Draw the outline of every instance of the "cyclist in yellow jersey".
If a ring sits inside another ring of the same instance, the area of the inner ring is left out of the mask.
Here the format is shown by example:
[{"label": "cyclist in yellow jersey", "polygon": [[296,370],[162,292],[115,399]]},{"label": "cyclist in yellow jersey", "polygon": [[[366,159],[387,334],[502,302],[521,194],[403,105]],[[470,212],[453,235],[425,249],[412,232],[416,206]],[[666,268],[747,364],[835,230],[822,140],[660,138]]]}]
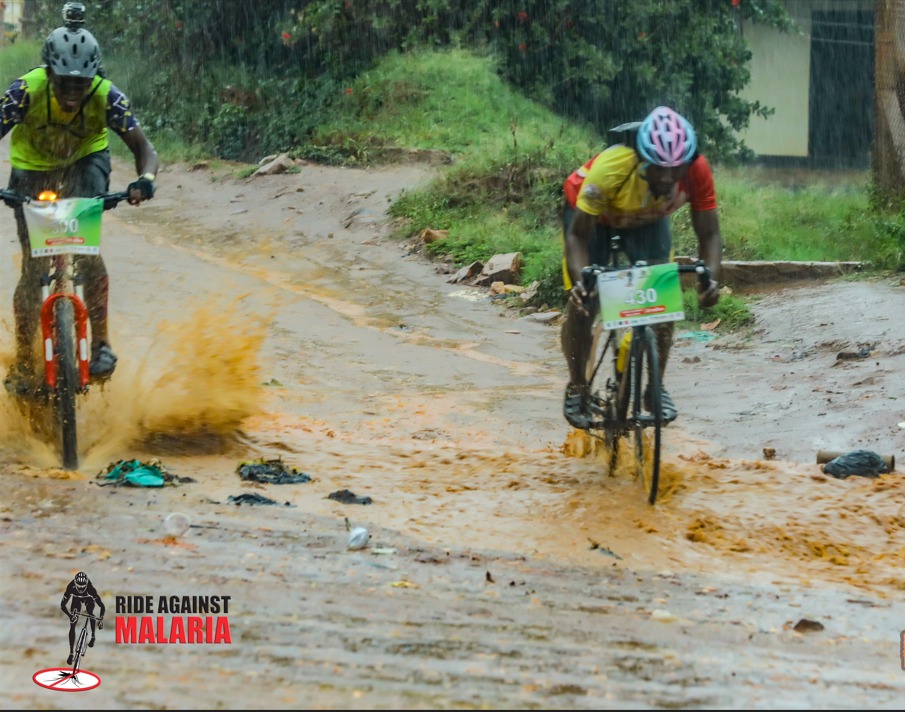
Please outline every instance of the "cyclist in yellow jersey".
[{"label": "cyclist in yellow jersey", "polygon": [[[53,190],[63,197],[92,197],[109,192],[111,164],[108,140],[108,128],[117,133],[133,154],[138,178],[128,186],[130,204],[136,205],[153,197],[159,157],[138,123],[126,96],[100,73],[100,47],[92,34],[81,27],[84,8],[80,3],[68,3],[63,12],[68,25],[56,29],[46,38],[42,53],[43,64],[15,80],[0,99],[0,139],[10,131],[11,190],[34,197],[42,190]],[[31,346],[37,330],[42,262],[31,257],[26,224],[21,206],[14,208],[23,255],[20,279],[13,299],[16,324],[16,361],[5,382],[7,389],[20,395],[28,392],[36,376],[31,371]],[[109,343],[107,317],[108,277],[102,256],[76,256],[86,280],[86,300],[92,331],[90,372],[93,379],[104,380],[112,374],[118,361]],[[76,6],[82,10],[74,23],[66,12]]]},{"label": "cyclist in yellow jersey", "polygon": [[[564,416],[572,426],[586,430],[590,424],[586,367],[592,344],[592,327],[599,308],[595,293],[589,295],[581,282],[581,269],[590,264],[608,264],[611,237],[618,234],[630,261],[646,260],[651,265],[671,260],[670,215],[688,202],[690,206],[693,226],[698,238],[700,258],[704,260],[712,275],[709,286],[697,288],[700,306],[711,307],[718,301],[722,245],[712,173],[706,158],[698,153],[696,134],[688,121],[669,107],[658,107],[638,126],[633,145],[611,145],[569,176],[565,184],[563,272],[569,298],[561,333],[561,343],[570,374],[564,400]],[[673,334],[673,322],[655,325],[662,384]],[[670,422],[678,416],[676,407],[665,387],[662,393],[663,422]]]}]

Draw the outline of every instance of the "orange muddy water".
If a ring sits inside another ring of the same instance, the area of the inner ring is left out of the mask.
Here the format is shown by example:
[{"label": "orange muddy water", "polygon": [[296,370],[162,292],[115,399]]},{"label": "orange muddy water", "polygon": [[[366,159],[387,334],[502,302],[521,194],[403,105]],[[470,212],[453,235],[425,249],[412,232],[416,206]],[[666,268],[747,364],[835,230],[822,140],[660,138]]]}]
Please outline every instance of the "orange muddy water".
[{"label": "orange muddy water", "polygon": [[[304,165],[300,173],[243,180],[177,165],[163,171],[155,201],[106,213],[104,252],[111,276],[111,334],[120,365],[111,384],[88,393],[79,410],[82,463],[77,473],[61,472],[55,450],[5,393],[0,395],[4,598],[2,663],[5,707],[65,707],[74,703],[31,683],[32,672],[65,663],[66,633],[58,598],[76,570],[87,570],[107,602],[122,593],[231,593],[236,637],[228,651],[114,644],[111,631],[90,653],[104,682],[78,703],[95,707],[476,707],[773,706],[898,705],[904,691],[898,631],[905,627],[905,488],[900,474],[840,480],[824,475],[814,459],[818,450],[866,449],[905,458],[905,340],[901,327],[905,288],[893,280],[804,284],[766,291],[753,302],[757,322],[750,332],[703,341],[679,329],[666,380],[681,417],[665,431],[661,497],[653,508],[624,464],[611,474],[594,444],[567,426],[560,413],[565,370],[558,346],[558,322],[541,323],[499,306],[483,290],[450,283],[409,246],[389,239],[385,209],[392,197],[429,179],[433,169],[416,164],[364,171]],[[155,458],[195,483],[157,489],[99,487],[93,479],[110,461]],[[256,487],[238,480],[236,465],[254,457],[278,458],[313,477],[308,484]],[[0,303],[10,304],[19,257],[10,210],[1,214]],[[345,518],[375,534],[369,550],[345,552]],[[235,507],[227,498],[245,492],[263,493],[291,507]],[[172,511],[186,514],[193,526],[182,538],[169,535],[162,522]],[[326,496],[342,488],[374,499],[370,506],[342,505]],[[809,637],[790,628],[800,618],[819,619],[825,630]],[[2,365],[11,362],[11,309],[5,310]],[[863,347],[870,357],[838,360],[837,353]],[[130,170],[118,165],[113,180],[126,181]],[[757,663],[744,651],[759,645]]]}]

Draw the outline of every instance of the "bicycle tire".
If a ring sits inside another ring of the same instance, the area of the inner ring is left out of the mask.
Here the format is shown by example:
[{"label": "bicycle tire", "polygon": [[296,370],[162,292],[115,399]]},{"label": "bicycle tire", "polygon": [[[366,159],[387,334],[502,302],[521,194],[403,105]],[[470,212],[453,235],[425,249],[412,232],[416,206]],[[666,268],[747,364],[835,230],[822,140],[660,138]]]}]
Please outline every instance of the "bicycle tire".
[{"label": "bicycle tire", "polygon": [[78,367],[76,356],[76,338],[73,305],[69,299],[63,298],[57,300],[54,306],[54,348],[57,359],[57,379],[53,397],[55,414],[60,430],[60,451],[63,469],[74,470],[78,468],[78,442],[76,408],[76,398],[80,388]]},{"label": "bicycle tire", "polygon": [[79,665],[87,649],[87,624],[80,633],[75,650],[75,655],[73,663],[72,674],[74,676],[78,673],[80,669]]},{"label": "bicycle tire", "polygon": [[[656,336],[648,325],[635,332],[632,347],[632,425],[635,454],[636,475],[641,481],[647,494],[648,502],[653,506],[658,495],[661,453],[662,423],[662,392],[660,380]],[[650,410],[645,413],[645,400]]]},{"label": "bicycle tire", "polygon": [[588,364],[587,375],[591,397],[591,413],[595,423],[588,433],[593,437],[603,441],[608,457],[609,475],[614,474],[616,460],[618,432],[614,420],[615,382],[612,377],[608,377],[609,371],[606,364],[607,360],[614,361],[617,342],[612,332],[608,332],[604,337],[602,326],[598,323],[594,333],[591,351],[592,357]]},{"label": "bicycle tire", "polygon": [[626,386],[630,381],[632,368],[630,359],[626,357],[621,373],[618,369],[617,362],[626,329],[617,329],[611,331],[610,338],[613,350],[612,355],[612,363],[610,396],[607,410],[606,431],[605,439],[610,453],[610,474],[615,474],[618,462],[620,442],[624,439],[628,431],[628,410],[630,389]]}]

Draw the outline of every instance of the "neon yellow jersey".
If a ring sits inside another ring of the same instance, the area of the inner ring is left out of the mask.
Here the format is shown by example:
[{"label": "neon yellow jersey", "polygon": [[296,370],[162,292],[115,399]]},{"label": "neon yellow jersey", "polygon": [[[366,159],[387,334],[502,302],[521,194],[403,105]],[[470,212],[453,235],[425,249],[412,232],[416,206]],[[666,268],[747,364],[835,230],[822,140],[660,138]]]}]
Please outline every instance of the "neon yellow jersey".
[{"label": "neon yellow jersey", "polygon": [[16,124],[11,133],[10,144],[10,159],[13,167],[28,170],[45,171],[65,167],[90,154],[108,147],[107,124],[107,106],[111,85],[110,81],[97,76],[93,80],[88,96],[80,110],[70,113],[64,112],[55,98],[45,68],[39,67],[21,77],[27,89],[29,109],[20,123]]},{"label": "neon yellow jersey", "polygon": [[578,193],[576,207],[589,214],[603,217],[607,223],[617,228],[637,227],[649,224],[669,215],[677,210],[688,201],[687,191],[677,188],[671,196],[660,198],[654,197],[645,178],[644,165],[634,149],[623,145],[616,145],[605,150],[597,156],[590,167]]}]

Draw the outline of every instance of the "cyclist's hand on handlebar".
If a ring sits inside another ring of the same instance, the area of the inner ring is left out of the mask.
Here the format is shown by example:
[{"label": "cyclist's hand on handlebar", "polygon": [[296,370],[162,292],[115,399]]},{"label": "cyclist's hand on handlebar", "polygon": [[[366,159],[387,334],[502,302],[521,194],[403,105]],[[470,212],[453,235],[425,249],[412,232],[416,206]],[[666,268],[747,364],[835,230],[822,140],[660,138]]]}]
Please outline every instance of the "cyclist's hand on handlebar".
[{"label": "cyclist's hand on handlebar", "polygon": [[148,177],[142,176],[135,181],[129,184],[127,191],[129,194],[128,202],[132,205],[136,205],[146,200],[153,198],[156,191],[156,183]]},{"label": "cyclist's hand on handlebar", "polygon": [[581,282],[576,282],[570,291],[569,300],[578,310],[583,316],[589,316],[588,305],[592,297],[596,295],[596,289],[589,293]]},{"label": "cyclist's hand on handlebar", "polygon": [[711,279],[706,289],[702,285],[698,285],[698,303],[701,308],[708,308],[714,306],[718,301],[720,296],[719,285],[715,280]]},{"label": "cyclist's hand on handlebar", "polygon": [[72,624],[76,624],[78,621],[78,613],[75,612],[70,614],[70,620]]},{"label": "cyclist's hand on handlebar", "polygon": [[103,618],[101,617],[98,622],[98,628],[102,630],[103,628]]}]

